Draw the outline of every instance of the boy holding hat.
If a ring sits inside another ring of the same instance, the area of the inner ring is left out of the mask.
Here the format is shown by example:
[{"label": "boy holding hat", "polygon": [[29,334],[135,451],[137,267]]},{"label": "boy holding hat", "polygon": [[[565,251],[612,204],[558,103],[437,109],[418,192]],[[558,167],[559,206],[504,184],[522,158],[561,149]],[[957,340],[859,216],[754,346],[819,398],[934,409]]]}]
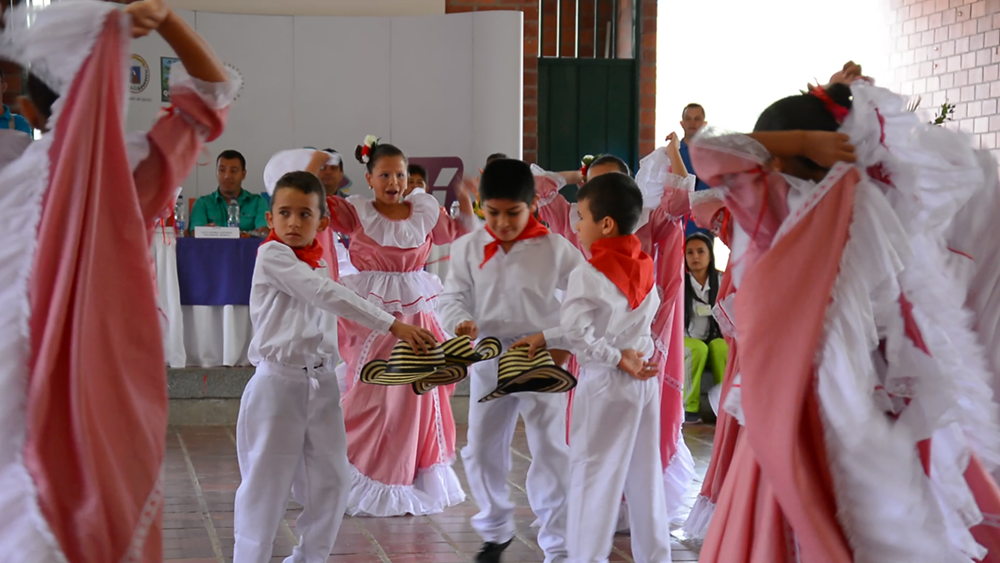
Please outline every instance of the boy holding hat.
[{"label": "boy holding hat", "polygon": [[597,563],[609,560],[622,492],[627,496],[631,522],[633,555],[638,563],[670,563],[669,515],[664,494],[660,450],[660,392],[656,366],[644,360],[655,352],[650,328],[660,301],[654,286],[654,260],[642,251],[639,239],[633,234],[642,212],[642,194],[633,180],[623,173],[613,172],[592,179],[578,192],[578,232],[580,244],[593,257],[572,272],[561,313],[560,326],[520,340],[514,346],[528,346],[529,357],[542,347],[566,348],[576,354],[581,366],[579,384],[574,396],[570,442],[570,485],[567,536],[569,560],[574,563]]},{"label": "boy holding hat", "polygon": [[[479,186],[486,225],[452,243],[449,275],[439,302],[439,313],[445,330],[476,339],[481,334],[499,337],[506,347],[520,337],[558,326],[560,303],[557,294],[566,289],[570,273],[584,261],[580,252],[564,238],[551,232],[534,217],[538,204],[530,165],[518,160],[496,158],[485,167]],[[485,543],[476,559],[477,563],[497,563],[515,535],[514,505],[508,497],[507,479],[511,466],[510,446],[519,415],[524,419],[532,462],[528,474],[529,503],[541,522],[537,543],[545,553],[545,563],[566,559],[565,529],[568,476],[568,447],[566,443],[567,396],[563,393],[524,392],[479,402],[497,388],[498,359],[475,365],[470,378],[472,399],[469,414],[468,445],[461,451],[470,489],[481,511],[471,521]],[[553,353],[564,361],[568,355]]]}]

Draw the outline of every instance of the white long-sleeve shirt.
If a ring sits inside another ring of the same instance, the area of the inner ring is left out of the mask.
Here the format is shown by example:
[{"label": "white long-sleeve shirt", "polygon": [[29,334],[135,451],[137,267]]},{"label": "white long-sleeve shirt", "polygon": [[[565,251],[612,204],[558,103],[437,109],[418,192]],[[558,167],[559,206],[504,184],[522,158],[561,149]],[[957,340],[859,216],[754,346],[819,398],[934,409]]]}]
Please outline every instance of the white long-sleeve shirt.
[{"label": "white long-sleeve shirt", "polygon": [[258,251],[252,282],[249,310],[255,333],[249,346],[248,357],[254,366],[263,361],[272,362],[294,367],[314,367],[322,364],[335,365],[339,359],[337,340],[337,316],[342,316],[380,333],[386,333],[395,319],[392,315],[367,302],[345,287],[331,280],[325,269],[315,270],[298,259],[291,248],[279,242],[272,241],[262,245]]},{"label": "white long-sleeve shirt", "polygon": [[535,333],[559,325],[560,293],[566,289],[570,273],[585,260],[578,249],[560,235],[552,234],[516,242],[506,254],[502,248],[480,269],[485,253],[485,246],[495,239],[481,227],[452,243],[449,271],[444,290],[439,299],[438,313],[446,330],[452,333],[459,323],[471,320],[478,326],[480,335],[501,338],[515,338]]},{"label": "white long-sleeve shirt", "polygon": [[654,345],[651,335],[651,324],[660,302],[656,289],[652,289],[640,305],[634,310],[630,309],[626,296],[602,273],[588,263],[583,263],[571,273],[569,283],[561,310],[559,327],[543,331],[548,348],[568,350],[576,355],[581,365],[596,364],[617,367],[621,359],[621,350],[633,349],[645,354],[646,359],[651,358],[654,351]]}]

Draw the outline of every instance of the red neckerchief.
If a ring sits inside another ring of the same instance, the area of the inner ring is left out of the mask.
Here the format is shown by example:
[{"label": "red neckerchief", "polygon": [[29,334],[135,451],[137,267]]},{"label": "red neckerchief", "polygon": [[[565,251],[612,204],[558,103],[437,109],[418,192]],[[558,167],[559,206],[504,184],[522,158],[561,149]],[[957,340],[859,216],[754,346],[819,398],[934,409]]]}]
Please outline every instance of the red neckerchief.
[{"label": "red neckerchief", "polygon": [[[316,238],[312,243],[308,247],[300,248],[290,247],[293,251],[298,259],[304,262],[314,269],[320,269],[323,252],[323,248]],[[263,244],[272,241],[276,241],[289,246],[277,236],[275,230],[272,229]]]},{"label": "red neckerchief", "polygon": [[[514,241],[521,241],[546,235],[550,233],[549,229],[546,227],[532,215],[523,231],[518,236]],[[480,269],[496,254],[500,247],[501,242],[487,224],[486,231],[492,236],[494,240],[486,245],[484,251],[484,260],[480,265]]]},{"label": "red neckerchief", "polygon": [[608,278],[626,297],[632,311],[642,303],[654,286],[654,263],[652,258],[641,250],[641,241],[634,235],[600,239],[593,242],[591,249],[592,258],[588,262]]}]

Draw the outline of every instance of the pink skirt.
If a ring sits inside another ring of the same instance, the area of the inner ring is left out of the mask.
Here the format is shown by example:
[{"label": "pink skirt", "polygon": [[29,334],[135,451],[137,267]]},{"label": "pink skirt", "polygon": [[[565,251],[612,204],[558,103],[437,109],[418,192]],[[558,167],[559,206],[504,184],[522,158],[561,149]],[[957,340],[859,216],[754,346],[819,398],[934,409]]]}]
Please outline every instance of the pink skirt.
[{"label": "pink skirt", "polygon": [[[453,386],[440,387],[422,396],[417,396],[409,386],[379,386],[357,382],[360,369],[372,359],[387,359],[398,340],[390,334],[380,335],[351,321],[340,319],[338,328],[340,349],[346,368],[342,402],[348,441],[348,456],[352,470],[352,487],[346,513],[353,516],[384,517],[438,513],[465,500],[465,495],[452,466],[455,455],[456,430],[450,403]],[[403,322],[427,328],[442,342],[446,337],[433,313],[421,312],[412,315],[395,314],[396,318]]]}]

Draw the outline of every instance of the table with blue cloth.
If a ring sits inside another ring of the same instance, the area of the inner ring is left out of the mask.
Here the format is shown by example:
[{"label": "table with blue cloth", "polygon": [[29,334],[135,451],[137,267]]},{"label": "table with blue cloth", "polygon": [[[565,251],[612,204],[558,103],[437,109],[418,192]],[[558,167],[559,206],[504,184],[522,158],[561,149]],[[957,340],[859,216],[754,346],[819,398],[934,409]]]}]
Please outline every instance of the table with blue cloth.
[{"label": "table with blue cloth", "polygon": [[178,278],[181,306],[208,306],[249,305],[250,291],[257,251],[263,241],[258,238],[216,239],[179,238],[176,243]]},{"label": "table with blue cloth", "polygon": [[247,351],[253,332],[249,316],[249,297],[257,251],[263,240],[258,238],[224,239],[198,239],[191,237],[176,238],[170,232],[154,237],[153,252],[161,307],[167,324],[164,340],[168,365],[173,368],[192,367],[248,366]]}]

